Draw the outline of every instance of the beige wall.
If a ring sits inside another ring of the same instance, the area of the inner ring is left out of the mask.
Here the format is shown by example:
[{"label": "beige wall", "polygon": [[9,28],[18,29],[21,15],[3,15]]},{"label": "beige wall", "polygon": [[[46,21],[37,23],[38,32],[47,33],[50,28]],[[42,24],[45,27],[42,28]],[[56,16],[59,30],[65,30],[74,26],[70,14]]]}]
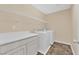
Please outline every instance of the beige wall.
[{"label": "beige wall", "polygon": [[[66,10],[52,14],[51,14],[47,16],[43,14],[39,11],[34,8],[30,5],[0,5],[0,32],[5,32],[20,31],[32,31],[38,29],[42,27],[42,25],[39,21],[33,20],[35,19],[30,18],[17,14],[14,12],[12,11],[15,11],[19,13],[20,12],[26,14],[24,15],[29,14],[35,17],[37,17],[43,19],[45,19],[48,23],[49,27],[51,30],[55,30],[56,34],[56,41],[64,42],[67,43],[71,43],[72,41],[72,27],[71,22],[72,24],[71,15],[71,10]],[[3,10],[5,11],[2,11]]]},{"label": "beige wall", "polygon": [[52,14],[51,14],[47,16],[45,17],[47,18],[45,18],[48,23],[49,28],[53,31],[55,31],[56,35],[56,40],[54,41],[58,41],[64,43],[68,43],[68,44],[72,43],[72,24],[71,13],[71,9],[62,11]]},{"label": "beige wall", "polygon": [[0,4],[0,9],[11,10],[8,12],[12,11],[21,12],[23,13],[32,15],[36,17],[43,18],[44,14],[37,10],[36,8],[32,7],[32,5],[30,4]]},{"label": "beige wall", "polygon": [[[28,17],[17,14],[16,15],[16,12],[20,13],[20,12],[23,13],[25,14],[23,15],[28,15],[29,13],[29,15],[43,19],[44,15],[39,11],[34,8],[30,5],[0,5],[0,32],[6,32],[19,31],[30,31],[38,29],[41,27],[41,23],[38,21]],[[15,12],[13,11],[17,11]],[[2,10],[3,10],[3,11],[2,12]]]}]

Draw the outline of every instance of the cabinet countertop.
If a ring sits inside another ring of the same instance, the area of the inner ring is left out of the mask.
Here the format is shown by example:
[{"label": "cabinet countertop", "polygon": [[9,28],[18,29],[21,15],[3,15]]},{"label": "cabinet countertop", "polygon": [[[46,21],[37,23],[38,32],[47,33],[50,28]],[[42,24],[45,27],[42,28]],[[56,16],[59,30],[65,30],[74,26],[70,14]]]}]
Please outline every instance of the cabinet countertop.
[{"label": "cabinet countertop", "polygon": [[0,33],[0,45],[1,45],[12,42],[24,39],[25,38],[30,38],[34,36],[38,36],[38,34],[29,32],[10,32],[6,33]]}]

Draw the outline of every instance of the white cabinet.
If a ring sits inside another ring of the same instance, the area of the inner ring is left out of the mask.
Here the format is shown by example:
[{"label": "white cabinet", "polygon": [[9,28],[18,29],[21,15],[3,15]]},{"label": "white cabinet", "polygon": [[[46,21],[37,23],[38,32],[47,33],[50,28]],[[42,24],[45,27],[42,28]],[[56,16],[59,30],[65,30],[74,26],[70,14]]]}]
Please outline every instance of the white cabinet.
[{"label": "white cabinet", "polygon": [[28,47],[27,50],[27,54],[30,55],[36,55],[38,50],[38,41],[37,40],[33,40],[33,41],[30,42],[32,43],[28,43],[27,46]]},{"label": "white cabinet", "polygon": [[38,48],[37,50],[38,46],[38,38],[39,40],[38,36],[34,36],[34,37],[23,39],[20,40],[15,42],[9,43],[2,45],[0,45],[0,55],[33,55],[37,54]]},{"label": "white cabinet", "polygon": [[39,52],[43,53],[41,54],[46,54],[51,45],[52,43],[53,45],[54,39],[54,32],[50,31],[40,31],[36,32],[38,33],[40,37],[39,42]]},{"label": "white cabinet", "polygon": [[8,53],[5,54],[8,55],[26,55],[27,51],[25,46],[20,46],[22,47],[19,47],[13,50],[8,52]]},{"label": "white cabinet", "polygon": [[39,52],[40,52],[44,54],[45,54],[48,49],[50,45],[50,42],[48,38],[48,34],[44,33],[40,33],[40,37],[39,44]]}]

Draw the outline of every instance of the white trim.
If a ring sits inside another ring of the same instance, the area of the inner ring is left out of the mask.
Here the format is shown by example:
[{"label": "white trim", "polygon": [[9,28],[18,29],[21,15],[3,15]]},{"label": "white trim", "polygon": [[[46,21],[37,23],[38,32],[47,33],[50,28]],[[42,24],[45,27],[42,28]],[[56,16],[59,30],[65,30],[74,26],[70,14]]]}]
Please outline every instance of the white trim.
[{"label": "white trim", "polygon": [[46,55],[46,54],[51,46],[51,44],[46,51],[44,55]]},{"label": "white trim", "polygon": [[4,8],[3,10],[1,7],[0,11],[9,12],[9,13],[13,13],[17,15],[28,17],[33,19],[34,20],[41,21],[39,22],[48,23],[42,19],[39,18],[31,15],[28,13],[27,14],[22,12],[14,11],[16,10],[6,9]]},{"label": "white trim", "polygon": [[71,45],[71,43],[69,43],[61,41],[55,40],[55,42],[63,43],[64,44]]},{"label": "white trim", "polygon": [[46,55],[46,54],[51,46],[52,45],[50,45],[45,52],[41,52],[39,49],[38,53],[39,52],[43,54]]},{"label": "white trim", "polygon": [[42,5],[38,4],[32,4],[33,8],[34,7],[43,13],[47,15],[50,14],[58,12],[69,9],[71,7],[70,3],[69,5],[63,4],[65,5],[55,5],[57,4],[54,5],[50,4],[52,5],[48,5],[44,4],[46,5],[40,4]]},{"label": "white trim", "polygon": [[44,52],[46,53],[42,53],[40,50],[39,52],[45,55],[46,55],[46,54],[51,46],[51,45],[55,44],[53,43],[51,44],[50,44],[46,51]]},{"label": "white trim", "polygon": [[74,50],[72,45],[71,44],[71,48],[74,56],[75,55],[76,55],[75,51]]}]

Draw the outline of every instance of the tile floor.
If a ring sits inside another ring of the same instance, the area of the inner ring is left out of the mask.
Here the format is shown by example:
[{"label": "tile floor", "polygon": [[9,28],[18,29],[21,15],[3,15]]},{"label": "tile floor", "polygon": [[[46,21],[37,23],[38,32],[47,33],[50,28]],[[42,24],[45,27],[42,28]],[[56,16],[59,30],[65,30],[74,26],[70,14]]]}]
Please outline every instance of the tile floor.
[{"label": "tile floor", "polygon": [[[70,45],[62,44],[63,43],[53,42],[55,43],[51,46],[46,55],[73,55]],[[44,54],[38,53],[38,55],[42,55]]]}]

